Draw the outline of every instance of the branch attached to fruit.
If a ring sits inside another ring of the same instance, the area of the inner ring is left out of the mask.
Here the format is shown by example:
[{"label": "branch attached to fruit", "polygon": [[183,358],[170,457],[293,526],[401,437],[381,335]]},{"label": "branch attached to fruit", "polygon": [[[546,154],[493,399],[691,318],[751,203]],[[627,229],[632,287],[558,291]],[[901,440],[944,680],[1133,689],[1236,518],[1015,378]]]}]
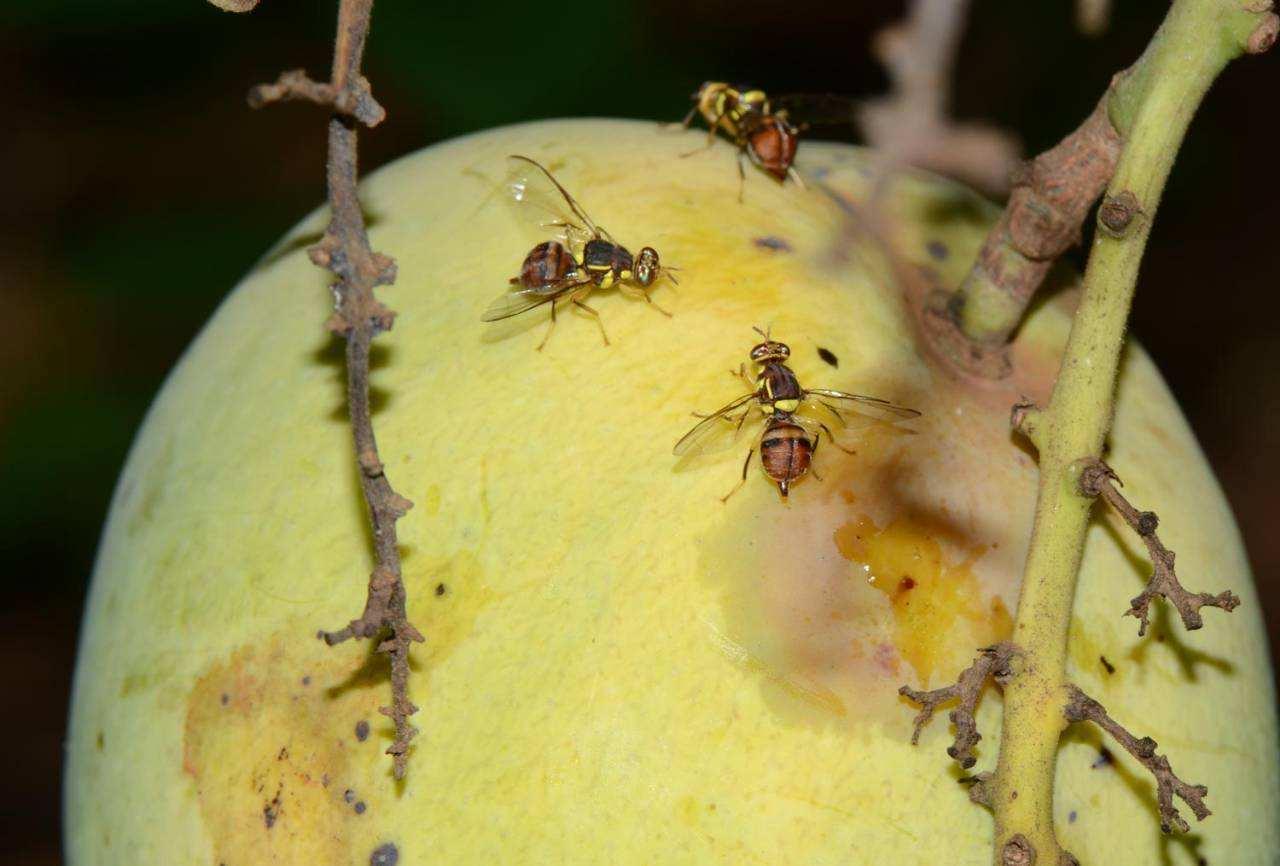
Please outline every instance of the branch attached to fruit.
[{"label": "branch attached to fruit", "polygon": [[1228,590],[1216,595],[1208,593],[1191,593],[1181,585],[1174,568],[1175,553],[1164,546],[1157,534],[1158,517],[1153,511],[1140,512],[1119,493],[1116,484],[1121,483],[1111,467],[1101,460],[1093,459],[1086,462],[1080,473],[1080,488],[1088,497],[1100,497],[1113,507],[1146,545],[1153,564],[1153,572],[1143,591],[1133,599],[1126,613],[1140,621],[1139,636],[1144,635],[1148,626],[1149,605],[1155,596],[1162,596],[1177,609],[1187,630],[1196,630],[1204,625],[1199,609],[1206,606],[1217,607],[1229,613],[1239,605],[1241,599]]},{"label": "branch attached to fruit", "polygon": [[1191,809],[1199,822],[1212,814],[1202,801],[1208,792],[1206,786],[1186,784],[1174,774],[1167,758],[1156,753],[1157,743],[1149,737],[1137,738],[1108,715],[1104,707],[1073,684],[1068,684],[1068,699],[1064,712],[1068,723],[1087,721],[1092,722],[1105,731],[1153,775],[1157,784],[1157,799],[1162,832],[1169,833],[1174,828],[1184,833],[1189,831],[1189,826],[1178,812],[1173,802],[1175,795],[1183,800]]},{"label": "branch attached to fruit", "polygon": [[374,127],[386,114],[372,97],[368,82],[360,73],[373,0],[340,0],[331,82],[313,82],[300,70],[285,71],[275,83],[256,86],[249,93],[249,104],[256,108],[285,100],[306,99],[333,110],[328,127],[327,182],[331,218],[321,242],[309,250],[311,261],[338,276],[332,287],[336,307],[326,327],[346,340],[347,397],[361,485],[373,528],[375,564],[368,581],[367,597],[362,614],[337,631],[318,634],[330,646],[352,639],[378,639],[377,652],[388,655],[391,672],[392,701],[379,710],[395,723],[395,739],[386,751],[393,756],[395,777],[404,778],[410,740],[418,733],[408,720],[417,709],[408,698],[410,646],[424,639],[408,619],[396,523],[413,505],[393,489],[381,460],[372,423],[369,388],[371,342],[376,335],[393,327],[394,313],[375,298],[374,288],[393,283],[397,272],[394,260],[371,249],[358,196],[357,122]]},{"label": "branch attached to fruit", "polygon": [[[977,762],[972,750],[981,738],[977,730],[975,712],[983,690],[989,677],[1001,686],[1011,674],[1010,663],[1018,651],[1012,643],[1004,642],[980,650],[973,664],[959,675],[955,683],[942,688],[929,691],[917,691],[905,685],[899,689],[899,694],[922,707],[914,722],[912,744],[917,745],[921,730],[930,721],[938,706],[958,699],[958,706],[948,715],[956,730],[955,740],[946,753],[967,770]],[[975,778],[975,789],[985,786],[981,776]]]},{"label": "branch attached to fruit", "polygon": [[[1116,170],[1122,146],[1136,120],[1138,111],[1159,84],[1163,54],[1149,48],[1132,67],[1114,76],[1096,108],[1081,125],[1057,145],[1036,158],[1013,177],[1014,191],[1000,220],[993,226],[970,272],[960,287],[938,306],[951,321],[959,347],[943,347],[959,365],[977,375],[1007,376],[1008,364],[978,363],[969,358],[997,351],[1011,339],[1055,260],[1079,242],[1084,221]],[[1276,40],[1280,19],[1270,12],[1270,0],[1213,0],[1230,18],[1249,17],[1253,30],[1229,36],[1229,49],[1256,55],[1267,51]]]},{"label": "branch attached to fruit", "polygon": [[[1014,408],[1012,421],[1039,449],[1040,478],[1035,515],[1014,625],[1018,649],[1013,675],[1003,678],[1004,712],[997,770],[982,780],[981,801],[991,805],[995,820],[994,857],[995,864],[1073,862],[1059,844],[1054,827],[1054,780],[1063,722],[1063,703],[1054,697],[1068,694],[1067,720],[1092,720],[1113,735],[1157,776],[1162,827],[1183,830],[1188,826],[1172,810],[1172,796],[1182,796],[1201,818],[1205,789],[1178,781],[1149,740],[1136,739],[1108,717],[1097,702],[1077,695],[1066,678],[1070,627],[1083,548],[1093,503],[1111,484],[1082,476],[1097,469],[1114,413],[1114,399],[1128,316],[1146,243],[1169,172],[1194,113],[1217,75],[1239,54],[1264,52],[1275,42],[1280,23],[1267,0],[1175,0],[1140,60],[1114,82],[1106,100],[1106,115],[1122,141],[1099,213],[1079,303],[1048,406],[1041,410],[1025,403]],[[1024,297],[1011,304],[986,307],[1003,313],[985,322],[985,333],[1012,332],[1022,317]],[[1170,582],[1155,582],[1134,604],[1141,621],[1151,593],[1177,598]],[[1172,556],[1162,547],[1151,547],[1158,574],[1172,576]],[[985,349],[959,318],[953,323],[969,349],[981,354]],[[1126,503],[1150,547],[1156,525]],[[1219,606],[1234,606],[1234,596],[1221,596]],[[1049,221],[1056,236],[1062,237],[1062,226]],[[1198,615],[1197,598],[1187,609]]]}]

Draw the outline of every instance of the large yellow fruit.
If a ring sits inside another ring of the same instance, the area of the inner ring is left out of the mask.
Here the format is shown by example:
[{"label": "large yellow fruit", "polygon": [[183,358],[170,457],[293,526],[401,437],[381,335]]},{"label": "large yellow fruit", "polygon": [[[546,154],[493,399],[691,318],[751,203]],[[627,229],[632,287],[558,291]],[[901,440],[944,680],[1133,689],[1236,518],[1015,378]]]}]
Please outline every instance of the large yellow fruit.
[{"label": "large yellow fruit", "polygon": [[[325,648],[315,631],[340,626],[361,610],[370,554],[344,410],[340,351],[324,331],[328,280],[303,253],[324,222],[314,214],[253,270],[192,346],[157,400],[121,477],[96,568],[77,671],[66,783],[67,845],[75,866],[102,864],[805,864],[988,864],[992,820],[958,785],[943,717],[912,748],[899,684],[943,684],[982,646],[1008,634],[1038,480],[1034,459],[1008,432],[1008,406],[1020,395],[1045,399],[1069,322],[1069,297],[1040,307],[1015,346],[1016,374],[1006,386],[982,389],[947,377],[921,346],[910,309],[933,278],[955,284],[979,243],[993,209],[958,187],[924,177],[895,183],[886,196],[897,265],[846,214],[867,215],[867,156],[849,146],[804,146],[808,191],[749,173],[742,204],[729,145],[681,160],[698,137],[642,123],[573,120],[502,129],[433,147],[377,172],[363,188],[375,247],[398,258],[400,279],[384,296],[401,315],[375,354],[376,424],[392,483],[417,504],[401,524],[411,617],[424,633],[411,686],[421,728],[403,785],[389,776],[386,667],[367,644]],[[1056,816],[1064,842],[1085,864],[1274,864],[1277,839],[1276,729],[1264,633],[1236,527],[1193,437],[1151,361],[1135,346],[1127,353],[1110,458],[1135,503],[1156,509],[1188,584],[1239,593],[1245,604],[1188,635],[1162,605],[1147,639],[1121,614],[1148,572],[1141,545],[1108,517],[1091,531],[1071,632],[1073,676],[1120,720],[1158,740],[1184,778],[1208,784],[1213,815],[1186,840],[1160,837],[1150,781],[1127,756],[1100,762],[1100,739],[1088,729],[1069,736],[1060,753]],[[478,320],[532,243],[500,198],[505,155],[518,151],[548,162],[600,223],[633,249],[649,242],[682,271],[680,287],[655,292],[673,319],[613,291],[593,296],[614,344],[606,349],[590,319],[564,314],[545,352],[537,352],[547,308],[492,326]],[[695,410],[714,410],[744,389],[729,377],[755,340],[754,324],[789,343],[801,382],[886,397],[926,413],[906,425],[853,424],[844,439],[856,456],[825,449],[785,505],[757,468],[725,506],[748,446],[685,461],[670,455]],[[994,763],[1000,698],[993,690],[983,704],[980,770]]]}]

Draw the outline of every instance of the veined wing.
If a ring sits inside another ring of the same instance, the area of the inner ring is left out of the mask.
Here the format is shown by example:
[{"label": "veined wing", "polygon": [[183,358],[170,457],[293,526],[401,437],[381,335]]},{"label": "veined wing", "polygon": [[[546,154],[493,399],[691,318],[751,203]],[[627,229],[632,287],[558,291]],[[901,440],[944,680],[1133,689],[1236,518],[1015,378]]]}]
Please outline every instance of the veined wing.
[{"label": "veined wing", "polygon": [[857,104],[851,97],[827,93],[791,93],[770,98],[770,108],[774,113],[785,112],[791,124],[822,126],[849,125],[853,123]]},{"label": "veined wing", "polygon": [[845,423],[843,413],[847,412],[881,420],[895,420],[919,417],[921,413],[917,410],[898,406],[880,398],[826,389],[805,389],[803,403],[812,408],[823,408],[830,412],[841,424]]},{"label": "veined wing", "polygon": [[508,197],[515,207],[518,219],[536,232],[538,238],[545,239],[549,235],[563,242],[573,253],[578,254],[589,240],[604,235],[568,191],[539,163],[527,157],[513,154],[508,160],[509,170],[506,181],[506,190]]},{"label": "veined wing", "polygon": [[[673,448],[673,454],[679,456],[709,453],[723,449],[731,445],[748,425],[747,417],[753,414],[751,403],[759,398],[757,393],[753,392],[740,397],[703,419],[683,436]],[[733,414],[741,409],[742,415]]]},{"label": "veined wing", "polygon": [[540,305],[554,300],[582,283],[574,282],[534,288],[524,288],[505,292],[490,303],[481,317],[481,321],[488,322],[497,321],[515,316]]}]

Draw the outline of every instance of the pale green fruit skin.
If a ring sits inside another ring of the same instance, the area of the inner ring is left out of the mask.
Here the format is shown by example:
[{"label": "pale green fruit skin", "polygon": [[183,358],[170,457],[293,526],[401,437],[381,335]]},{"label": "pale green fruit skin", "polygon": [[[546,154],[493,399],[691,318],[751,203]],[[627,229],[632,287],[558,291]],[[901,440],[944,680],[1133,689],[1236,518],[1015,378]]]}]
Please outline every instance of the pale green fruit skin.
[{"label": "pale green fruit skin", "polygon": [[[1005,388],[983,391],[946,378],[922,353],[900,291],[864,240],[852,264],[822,263],[842,219],[830,197],[749,175],[742,205],[728,145],[682,160],[698,137],[631,122],[571,120],[500,129],[433,147],[375,173],[363,188],[374,246],[398,259],[400,279],[382,294],[400,316],[378,343],[376,427],[391,482],[417,505],[400,524],[412,618],[426,635],[411,686],[421,729],[403,787],[390,779],[383,665],[362,644],[326,649],[313,635],[359,613],[370,560],[342,399],[340,354],[327,349],[328,280],[302,252],[323,222],[314,214],[250,273],[199,336],[158,397],[124,470],[104,535],[85,617],[68,746],[65,837],[71,864],[368,863],[378,847],[394,843],[401,864],[989,864],[992,820],[956,783],[943,717],[909,745],[910,709],[893,694],[931,651],[932,686],[955,674],[999,619],[966,614],[947,628],[896,633],[888,599],[832,541],[856,517],[903,522],[907,551],[941,544],[942,566],[926,585],[1013,609],[1034,499],[1035,463],[1007,433],[1007,407],[1021,392],[1043,401],[1069,321],[1062,302],[1040,308],[1015,347],[1019,373]],[[1146,571],[1142,546],[1108,517],[1091,529],[1072,625],[1072,677],[1134,731],[1155,737],[1183,778],[1208,785],[1214,814],[1185,841],[1160,837],[1149,780],[1131,761],[1096,769],[1097,735],[1071,732],[1060,753],[1056,798],[1061,841],[1085,864],[1277,863],[1277,732],[1265,636],[1238,531],[1194,438],[1148,357],[1134,345],[1125,357],[1110,459],[1139,507],[1155,508],[1188,585],[1242,596],[1234,614],[1207,611],[1205,629],[1186,634],[1158,603],[1158,642],[1121,616]],[[723,372],[746,358],[756,323],[790,343],[802,382],[887,396],[926,411],[910,435],[867,431],[855,458],[828,451],[784,506],[756,469],[728,506],[716,501],[737,479],[745,447],[689,463],[669,455],[695,409],[710,410],[742,391]],[[535,353],[546,312],[491,326],[477,320],[532,243],[499,200],[504,155],[519,151],[550,161],[595,217],[626,243],[651,243],[682,269],[680,290],[655,292],[673,320],[613,291],[594,297],[614,344],[604,349],[592,321],[565,314],[545,352]],[[917,179],[892,192],[901,254],[955,281],[978,244],[991,209],[946,183]],[[806,144],[798,165],[856,202],[865,190],[857,150]],[[993,767],[999,734],[999,696],[986,695],[979,771]],[[937,506],[952,534],[936,541],[919,515]],[[762,236],[786,238],[790,253],[753,245]],[[838,351],[839,371],[817,360],[816,345]],[[944,241],[947,261],[932,261],[928,241]],[[363,742],[353,732],[362,718],[374,732]]]}]

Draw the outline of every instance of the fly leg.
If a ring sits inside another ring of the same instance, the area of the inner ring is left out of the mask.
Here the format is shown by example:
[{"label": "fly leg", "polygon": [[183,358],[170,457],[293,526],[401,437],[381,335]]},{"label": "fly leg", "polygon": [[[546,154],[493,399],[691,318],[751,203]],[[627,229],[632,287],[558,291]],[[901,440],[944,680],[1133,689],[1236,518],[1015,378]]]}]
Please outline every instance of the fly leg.
[{"label": "fly leg", "polygon": [[598,312],[593,308],[584,303],[582,299],[588,296],[591,290],[595,286],[589,286],[573,293],[570,297],[571,302],[576,306],[595,318],[603,339],[604,345],[608,346],[610,343],[601,318]]},{"label": "fly leg", "polygon": [[[811,446],[810,459],[811,461],[809,469],[809,473],[813,475],[820,483],[823,480],[814,467],[812,461],[816,458],[816,454],[820,440],[821,433],[815,435]],[[829,438],[831,438],[830,431],[827,431]]]},{"label": "fly leg", "polygon": [[788,166],[787,173],[790,178],[802,189],[807,189],[807,187],[798,171],[792,166]]},{"label": "fly leg", "polygon": [[[847,454],[854,455],[857,451],[842,446],[835,438],[831,430],[823,422],[817,422],[822,431],[826,433],[829,439],[835,447]],[[815,437],[815,454],[817,437]]]},{"label": "fly leg", "polygon": [[726,504],[728,499],[742,487],[746,480],[750,463],[755,451],[754,446],[748,453],[743,465],[741,478],[737,484],[725,496],[721,497],[721,502]]},{"label": "fly leg", "polygon": [[557,303],[561,298],[557,297],[552,299],[550,303],[551,309],[550,323],[542,341],[535,349],[540,352],[543,349],[550,337],[556,323],[556,315]]},{"label": "fly leg", "polygon": [[758,390],[759,386],[757,383],[752,381],[746,372],[745,364],[741,364],[736,371],[731,369],[729,373],[732,378],[739,379],[745,383],[749,390],[754,391]]},{"label": "fly leg", "polygon": [[671,313],[653,301],[647,288],[636,286],[631,286],[620,282],[619,287],[627,294],[635,293],[642,297],[651,306],[656,310],[669,318],[673,317]]},{"label": "fly leg", "polygon": [[745,148],[739,150],[737,162],[738,171],[740,179],[738,198],[739,203],[742,203],[744,199],[745,179],[745,169],[743,163]]}]

